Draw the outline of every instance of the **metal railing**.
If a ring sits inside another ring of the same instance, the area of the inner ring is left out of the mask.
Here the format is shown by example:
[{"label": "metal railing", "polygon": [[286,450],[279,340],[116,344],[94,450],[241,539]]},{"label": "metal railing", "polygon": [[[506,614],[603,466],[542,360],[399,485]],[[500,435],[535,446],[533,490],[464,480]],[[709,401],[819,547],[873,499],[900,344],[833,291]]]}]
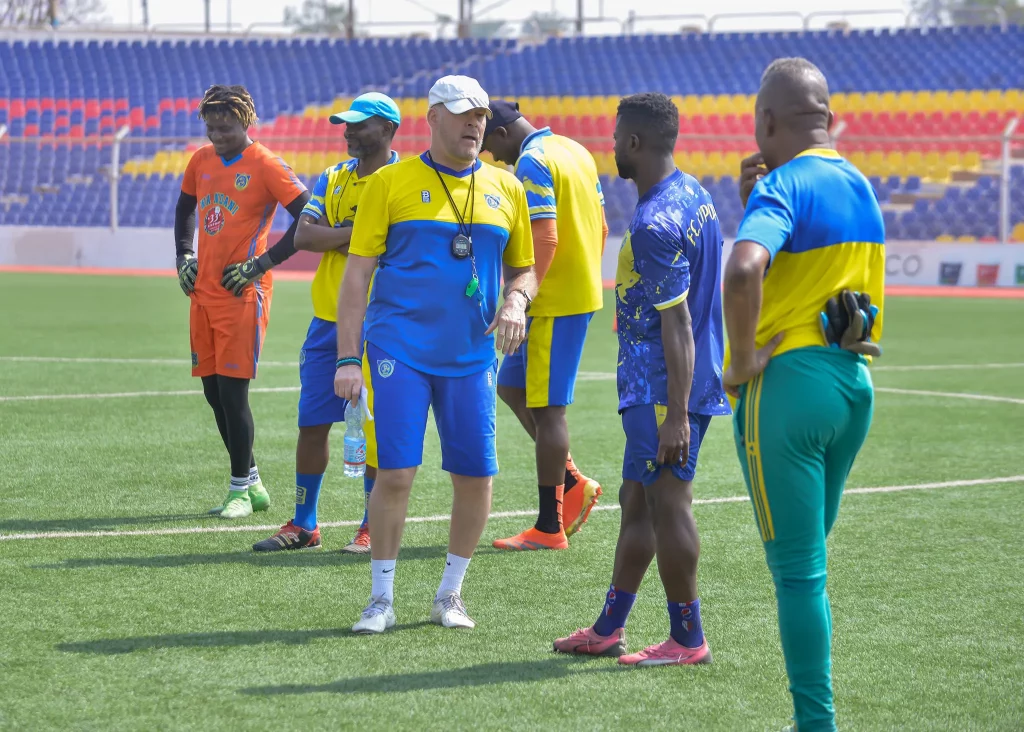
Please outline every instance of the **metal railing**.
[{"label": "metal railing", "polygon": [[[898,137],[853,135],[842,120],[832,132],[836,148],[870,177],[880,177],[884,207],[902,221],[905,214],[919,210],[933,219],[944,215],[954,230],[943,232],[954,236],[970,235],[979,226],[989,233],[984,237],[1010,242],[1016,225],[1024,224],[1024,189],[1024,139],[1018,118],[1012,120],[999,136]],[[195,137],[134,137],[126,126],[113,135],[76,139],[60,138],[10,137],[0,125],[0,206],[23,205],[34,195],[55,194],[54,202],[74,191],[75,186],[105,183],[109,186],[109,226],[115,230],[123,223],[119,205],[123,175],[180,175],[190,151],[206,141]],[[739,178],[739,161],[757,149],[751,134],[681,134],[676,149],[679,165],[698,178]],[[342,136],[253,136],[282,156],[308,181],[325,168],[347,157]],[[615,176],[611,140],[577,135],[578,140],[592,150],[603,173]],[[428,138],[401,133],[395,146],[405,158],[429,147]],[[75,161],[77,176],[67,176],[52,161],[58,154]],[[905,184],[909,176],[921,177],[920,186],[907,191]],[[886,184],[889,177],[901,178],[901,187],[892,191]],[[14,146],[33,146],[35,151],[14,151]],[[893,152],[902,154],[905,165],[894,161]],[[73,147],[83,157],[68,157]],[[959,232],[972,221],[969,232]],[[82,160],[92,161],[84,171]]]}]

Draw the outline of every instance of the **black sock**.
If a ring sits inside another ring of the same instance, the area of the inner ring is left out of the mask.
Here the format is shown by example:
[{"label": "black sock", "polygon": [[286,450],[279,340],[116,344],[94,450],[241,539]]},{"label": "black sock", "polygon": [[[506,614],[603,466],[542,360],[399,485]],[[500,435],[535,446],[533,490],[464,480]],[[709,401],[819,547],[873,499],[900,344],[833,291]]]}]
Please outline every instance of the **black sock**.
[{"label": "black sock", "polygon": [[254,424],[248,400],[249,380],[222,376],[217,376],[218,390],[226,425],[228,449],[231,465],[231,473],[233,477],[248,476],[253,463]]},{"label": "black sock", "polygon": [[539,510],[538,517],[535,527],[538,531],[551,534],[557,534],[561,528],[559,522],[559,504],[556,493],[556,487],[539,485]]},{"label": "black sock", "polygon": [[225,419],[223,404],[221,403],[217,376],[205,376],[201,378],[205,398],[213,411],[219,432],[226,449],[230,450],[228,438],[226,418]]},{"label": "black sock", "polygon": [[573,474],[567,469],[565,472],[565,477],[564,490],[566,493],[576,486],[578,482]]}]

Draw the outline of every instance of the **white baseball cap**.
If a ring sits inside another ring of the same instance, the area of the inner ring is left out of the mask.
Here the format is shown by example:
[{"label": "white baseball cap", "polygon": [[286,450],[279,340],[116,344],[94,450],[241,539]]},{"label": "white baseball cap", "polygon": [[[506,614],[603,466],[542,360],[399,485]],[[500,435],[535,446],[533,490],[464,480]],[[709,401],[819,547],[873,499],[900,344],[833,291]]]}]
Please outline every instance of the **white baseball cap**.
[{"label": "white baseball cap", "polygon": [[428,94],[428,105],[432,107],[437,104],[444,104],[448,110],[454,114],[462,114],[474,109],[482,109],[486,111],[487,117],[491,117],[488,96],[477,80],[470,77],[458,75],[450,75],[441,78],[435,82]]}]

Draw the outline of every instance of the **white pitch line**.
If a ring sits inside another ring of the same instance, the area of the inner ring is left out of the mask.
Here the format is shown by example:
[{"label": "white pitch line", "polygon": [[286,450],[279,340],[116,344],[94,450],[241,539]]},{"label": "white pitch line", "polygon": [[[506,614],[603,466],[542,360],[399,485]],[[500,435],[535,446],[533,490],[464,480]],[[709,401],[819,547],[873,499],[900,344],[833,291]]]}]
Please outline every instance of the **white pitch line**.
[{"label": "white pitch line", "polygon": [[[87,364],[155,365],[164,366],[189,367],[189,361],[182,359],[152,358],[67,357],[27,356],[0,356],[0,362],[50,363]],[[880,365],[871,367],[872,372],[898,372],[997,369],[1024,368],[1024,362],[1010,362],[1006,363],[981,363],[901,365]],[[261,361],[259,366],[297,368],[299,362],[285,361]],[[580,372],[580,376],[587,374],[593,379],[613,378],[614,374],[603,372]]]},{"label": "white pitch line", "polygon": [[[189,396],[204,395],[202,390],[176,390],[174,391],[147,391],[108,393],[74,394],[57,394],[6,396],[0,396],[0,402],[40,401],[53,400],[120,398],[178,396]],[[301,387],[295,386],[287,387],[257,387],[249,389],[250,393],[265,393],[298,392]]]},{"label": "white pitch line", "polygon": [[886,387],[875,387],[875,391],[888,393],[917,396],[928,396],[944,398],[952,398],[1016,404],[1024,404],[1024,399],[979,394],[921,390],[892,388]]},{"label": "white pitch line", "polygon": [[[26,540],[150,536],[161,536],[214,533],[261,532],[279,529],[279,525],[247,525],[241,526],[220,525],[216,526],[189,527],[143,530],[113,531],[51,532],[0,534],[0,540]],[[1024,474],[994,478],[961,480],[878,487],[856,488],[845,490],[846,494],[865,494],[884,493],[1004,484],[1024,483]],[[694,505],[712,505],[748,502],[750,497],[743,495],[693,500]],[[495,512],[489,515],[489,519],[536,516],[536,509]],[[439,523],[451,520],[449,514],[421,517],[408,517],[405,523]],[[361,521],[320,522],[323,528],[354,527],[360,525]],[[614,505],[597,505],[594,511],[614,511],[621,507]]]},{"label": "white pitch line", "polygon": [[998,369],[1019,368],[1024,367],[1024,362],[1015,362],[1011,363],[958,364],[909,365],[888,365],[870,366],[871,372],[886,372],[960,370],[993,369]]}]

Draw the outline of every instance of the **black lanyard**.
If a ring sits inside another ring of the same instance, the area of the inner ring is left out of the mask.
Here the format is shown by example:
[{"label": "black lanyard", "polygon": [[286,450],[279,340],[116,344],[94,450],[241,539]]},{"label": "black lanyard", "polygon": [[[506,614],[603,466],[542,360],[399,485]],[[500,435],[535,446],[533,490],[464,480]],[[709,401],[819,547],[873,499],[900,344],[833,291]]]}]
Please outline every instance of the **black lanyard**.
[{"label": "black lanyard", "polygon": [[[459,260],[472,255],[472,228],[475,209],[475,172],[476,162],[474,160],[468,196],[461,212],[457,207],[453,197],[429,151],[427,157],[446,195],[458,227],[458,234],[452,240],[451,249],[452,255]],[[467,209],[469,213],[468,224],[466,217]]]}]

